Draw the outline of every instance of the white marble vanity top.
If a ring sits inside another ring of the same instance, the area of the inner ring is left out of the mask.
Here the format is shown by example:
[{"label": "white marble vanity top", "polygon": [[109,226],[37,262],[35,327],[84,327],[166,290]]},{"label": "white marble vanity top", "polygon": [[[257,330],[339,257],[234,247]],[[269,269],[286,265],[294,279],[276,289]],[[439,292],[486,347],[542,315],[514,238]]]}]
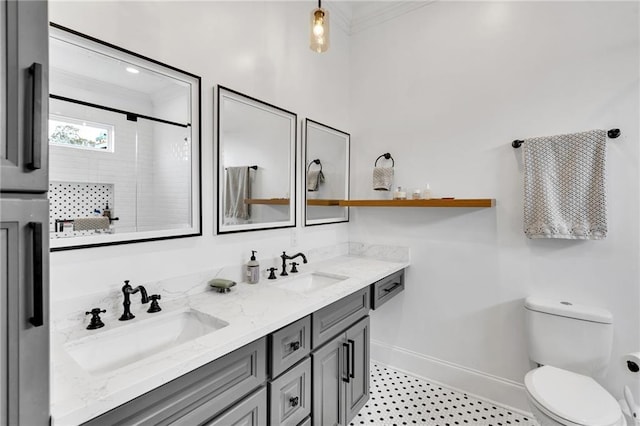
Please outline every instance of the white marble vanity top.
[{"label": "white marble vanity top", "polygon": [[[389,261],[346,255],[323,261],[299,266],[301,274],[315,271],[346,276],[346,280],[319,291],[303,293],[277,288],[288,279],[294,279],[295,275],[273,281],[262,278],[258,285],[239,283],[230,293],[222,294],[210,291],[172,300],[161,301],[162,312],[151,314],[146,313],[147,305],[140,304],[139,295],[132,295],[132,311],[137,317],[124,323],[117,320],[118,311],[103,316],[105,327],[94,331],[85,330],[82,325],[53,331],[51,344],[52,372],[52,394],[51,409],[54,425],[77,425],[99,415],[241,347],[340,299],[380,279],[409,265],[407,261]],[[92,375],[81,368],[69,355],[64,346],[67,342],[89,335],[125,327],[134,321],[168,314],[184,308],[190,308],[218,318],[229,323],[226,327],[181,345],[151,356],[108,373]],[[150,294],[154,288],[147,288]]]}]

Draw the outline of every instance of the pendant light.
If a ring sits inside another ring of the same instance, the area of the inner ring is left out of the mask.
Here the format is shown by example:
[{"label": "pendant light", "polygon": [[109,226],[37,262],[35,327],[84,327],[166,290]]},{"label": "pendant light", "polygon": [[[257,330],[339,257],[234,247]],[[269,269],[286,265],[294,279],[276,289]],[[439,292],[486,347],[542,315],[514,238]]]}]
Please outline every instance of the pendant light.
[{"label": "pendant light", "polygon": [[319,53],[326,52],[329,47],[329,13],[325,9],[321,8],[321,0],[318,0],[318,8],[314,9],[311,13],[310,42],[310,49]]}]

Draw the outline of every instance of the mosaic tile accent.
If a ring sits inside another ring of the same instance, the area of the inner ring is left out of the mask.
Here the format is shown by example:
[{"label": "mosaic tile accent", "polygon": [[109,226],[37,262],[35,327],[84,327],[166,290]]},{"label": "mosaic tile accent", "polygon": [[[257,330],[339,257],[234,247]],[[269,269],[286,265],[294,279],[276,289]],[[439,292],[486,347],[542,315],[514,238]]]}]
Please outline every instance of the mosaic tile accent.
[{"label": "mosaic tile accent", "polygon": [[523,415],[505,407],[467,395],[394,370],[375,363],[371,363],[371,395],[369,401],[351,422],[350,426],[372,425],[385,426],[419,425],[424,426],[446,426],[463,425],[496,426],[516,425],[527,426],[539,426],[532,417]]}]

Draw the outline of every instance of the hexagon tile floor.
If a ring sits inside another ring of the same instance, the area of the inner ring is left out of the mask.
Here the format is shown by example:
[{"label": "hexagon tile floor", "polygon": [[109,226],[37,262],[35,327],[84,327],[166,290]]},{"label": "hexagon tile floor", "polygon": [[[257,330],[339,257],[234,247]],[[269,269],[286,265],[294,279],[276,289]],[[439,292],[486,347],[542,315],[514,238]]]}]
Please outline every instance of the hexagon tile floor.
[{"label": "hexagon tile floor", "polygon": [[451,390],[399,372],[372,362],[371,367],[371,391],[370,400],[351,422],[350,426],[370,425],[383,426],[419,425],[424,426],[445,426],[464,425],[497,426],[515,425],[524,426],[538,426],[537,422],[530,417],[512,411],[508,408],[475,398],[461,392]]}]

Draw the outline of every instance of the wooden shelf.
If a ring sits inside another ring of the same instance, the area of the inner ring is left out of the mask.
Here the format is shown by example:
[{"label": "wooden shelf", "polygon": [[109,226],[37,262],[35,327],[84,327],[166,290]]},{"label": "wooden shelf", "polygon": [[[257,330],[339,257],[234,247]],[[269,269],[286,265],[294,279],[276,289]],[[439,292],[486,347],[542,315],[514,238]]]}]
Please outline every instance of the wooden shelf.
[{"label": "wooden shelf", "polygon": [[246,204],[253,204],[274,205],[289,205],[290,201],[290,199],[286,198],[273,198],[269,199],[245,199],[244,202]]},{"label": "wooden shelf", "polygon": [[495,206],[495,199],[440,199],[418,200],[409,199],[405,200],[341,200],[339,206],[356,207],[447,207],[488,208]]},{"label": "wooden shelf", "polygon": [[344,200],[332,199],[307,199],[307,205],[314,206],[339,206],[341,202],[344,202]]}]

